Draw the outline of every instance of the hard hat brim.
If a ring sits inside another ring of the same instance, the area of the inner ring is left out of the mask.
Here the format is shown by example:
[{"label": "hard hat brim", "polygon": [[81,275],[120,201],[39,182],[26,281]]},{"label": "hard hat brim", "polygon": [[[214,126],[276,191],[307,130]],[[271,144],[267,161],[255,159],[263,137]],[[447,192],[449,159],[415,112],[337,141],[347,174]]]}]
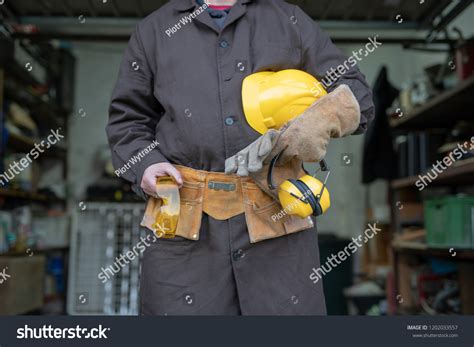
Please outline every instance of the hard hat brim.
[{"label": "hard hat brim", "polygon": [[242,102],[245,116],[248,123],[252,128],[261,134],[265,134],[268,130],[268,129],[263,122],[263,116],[257,96],[259,95],[261,82],[265,79],[266,76],[274,74],[272,72],[262,72],[258,73],[252,74],[245,78],[243,82],[242,93]]}]

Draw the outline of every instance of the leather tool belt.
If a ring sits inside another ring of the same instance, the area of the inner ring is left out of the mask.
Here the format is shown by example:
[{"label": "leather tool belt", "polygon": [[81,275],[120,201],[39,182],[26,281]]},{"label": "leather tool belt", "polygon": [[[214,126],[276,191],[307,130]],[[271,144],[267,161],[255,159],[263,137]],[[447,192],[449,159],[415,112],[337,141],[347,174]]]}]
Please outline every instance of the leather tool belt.
[{"label": "leather tool belt", "polygon": [[[217,220],[226,220],[243,213],[245,213],[250,242],[253,243],[297,232],[313,227],[313,222],[310,217],[303,219],[290,215],[284,211],[279,203],[259,188],[251,178],[217,172],[211,172],[175,165],[180,172],[184,182],[180,192],[180,212],[176,235],[191,240],[198,240],[203,212]],[[155,222],[157,214],[160,210],[161,200],[153,197],[149,197],[141,225],[153,230],[151,226]]]}]

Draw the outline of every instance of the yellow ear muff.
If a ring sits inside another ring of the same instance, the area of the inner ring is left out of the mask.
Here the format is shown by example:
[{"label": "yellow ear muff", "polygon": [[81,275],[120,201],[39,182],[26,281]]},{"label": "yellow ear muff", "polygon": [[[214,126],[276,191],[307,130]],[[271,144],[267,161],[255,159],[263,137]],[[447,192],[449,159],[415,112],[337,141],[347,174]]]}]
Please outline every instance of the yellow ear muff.
[{"label": "yellow ear muff", "polygon": [[291,179],[285,181],[280,185],[278,194],[280,203],[285,212],[292,215],[296,215],[302,218],[305,218],[311,215],[318,216],[326,212],[330,206],[330,194],[323,182],[310,175],[305,175],[297,180]]},{"label": "yellow ear muff", "polygon": [[[317,216],[321,215],[329,209],[330,205],[330,195],[326,185],[330,172],[324,160],[320,162],[321,170],[327,172],[324,183],[313,176],[308,174],[298,179],[289,179],[283,182],[278,188],[278,195],[280,203],[283,209],[287,214],[294,215],[304,218],[312,215]],[[272,179],[272,172],[275,164],[282,152],[281,152],[271,161],[267,178],[270,189],[275,189]]]}]

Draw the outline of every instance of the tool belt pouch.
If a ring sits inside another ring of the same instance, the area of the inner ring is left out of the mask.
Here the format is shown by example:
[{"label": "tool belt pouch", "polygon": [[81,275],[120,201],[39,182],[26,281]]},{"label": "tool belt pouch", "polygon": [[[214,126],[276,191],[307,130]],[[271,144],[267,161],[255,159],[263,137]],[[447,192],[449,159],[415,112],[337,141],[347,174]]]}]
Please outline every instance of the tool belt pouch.
[{"label": "tool belt pouch", "polygon": [[[203,209],[203,199],[204,183],[200,182],[190,182],[184,181],[182,188],[180,190],[180,209],[179,218],[177,226],[176,235],[191,240],[198,240]],[[149,197],[146,207],[145,213],[141,223],[142,226],[154,231],[152,226],[155,222],[157,216],[160,212],[162,202],[159,198]]]},{"label": "tool belt pouch", "polygon": [[227,220],[240,214],[244,213],[244,209],[242,200],[242,188],[240,179],[233,176],[224,175],[220,173],[209,173],[206,180],[206,186],[204,190],[204,198],[203,211],[216,220]]},{"label": "tool belt pouch", "polygon": [[[253,243],[282,236],[304,230],[314,226],[313,222],[310,217],[304,219],[288,215],[287,211],[283,210],[279,202],[265,192],[250,178],[241,178],[234,175],[200,171],[194,171],[188,168],[176,166],[180,171],[184,181],[183,186],[180,190],[180,212],[176,235],[191,240],[198,240],[203,212],[217,220],[227,220],[240,214],[245,213],[250,242]],[[141,225],[153,231],[152,226],[155,222],[157,216],[160,212],[161,200],[150,196],[147,203],[146,210]],[[276,168],[276,182],[279,182],[279,176],[287,178],[299,177],[305,173],[300,168],[294,169],[290,177],[288,170],[279,174],[280,169]]]},{"label": "tool belt pouch", "polygon": [[[277,198],[278,193],[276,190],[272,191],[267,187],[267,180],[266,173],[269,165],[265,165],[258,175],[253,175],[253,183],[243,183],[245,213],[247,225],[251,243],[254,243],[268,239],[274,238],[308,229],[314,226],[313,220],[309,217],[303,219],[297,216],[293,216],[283,209]],[[301,166],[301,163],[295,163],[291,166],[281,167],[275,167],[275,181],[278,187],[284,180],[290,178],[298,178],[304,175],[305,173]]]}]

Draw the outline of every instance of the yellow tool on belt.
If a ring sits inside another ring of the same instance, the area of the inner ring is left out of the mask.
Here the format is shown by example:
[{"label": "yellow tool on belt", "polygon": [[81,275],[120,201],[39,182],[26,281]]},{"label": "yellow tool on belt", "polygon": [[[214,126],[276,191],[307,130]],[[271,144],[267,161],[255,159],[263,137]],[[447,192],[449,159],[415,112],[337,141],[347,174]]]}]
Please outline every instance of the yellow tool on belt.
[{"label": "yellow tool on belt", "polygon": [[[270,129],[280,129],[289,121],[299,116],[319,99],[328,94],[318,79],[303,71],[290,69],[277,72],[261,72],[253,74],[245,78],[242,88],[242,97],[245,116],[250,126],[263,135]],[[289,214],[305,218],[311,215],[318,216],[324,213],[330,206],[330,196],[326,185],[330,172],[324,160],[319,163],[321,170],[327,172],[324,182],[308,174],[298,179],[289,179],[283,182],[278,188],[278,198],[284,210]],[[283,151],[273,158],[270,164],[267,179],[268,186],[272,191],[276,188],[273,184],[272,173],[275,165]]]},{"label": "yellow tool on belt", "polygon": [[167,176],[165,177],[158,177],[156,184],[156,192],[162,203],[160,210],[156,217],[155,223],[152,225],[155,235],[159,238],[174,238],[176,233],[179,218],[180,208],[180,201],[179,188],[176,182],[172,177]]}]

